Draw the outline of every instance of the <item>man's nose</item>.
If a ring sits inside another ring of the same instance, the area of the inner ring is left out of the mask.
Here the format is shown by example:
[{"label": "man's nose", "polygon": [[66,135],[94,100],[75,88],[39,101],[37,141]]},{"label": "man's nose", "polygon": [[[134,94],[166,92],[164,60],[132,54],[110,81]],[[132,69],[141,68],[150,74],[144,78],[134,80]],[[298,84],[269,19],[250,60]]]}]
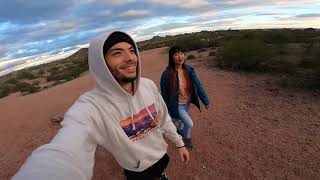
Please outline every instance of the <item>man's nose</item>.
[{"label": "man's nose", "polygon": [[126,60],[129,61],[133,61],[133,59],[134,59],[136,55],[135,54],[130,52],[126,52],[125,55]]}]

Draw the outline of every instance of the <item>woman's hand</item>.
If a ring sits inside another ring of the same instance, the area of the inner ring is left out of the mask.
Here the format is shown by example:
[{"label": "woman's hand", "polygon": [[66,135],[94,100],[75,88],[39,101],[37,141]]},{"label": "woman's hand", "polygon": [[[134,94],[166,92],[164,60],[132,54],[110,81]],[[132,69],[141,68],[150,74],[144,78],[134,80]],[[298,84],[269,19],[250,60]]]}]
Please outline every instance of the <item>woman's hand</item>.
[{"label": "woman's hand", "polygon": [[181,147],[180,149],[179,147],[179,151],[180,157],[182,162],[187,163],[188,163],[190,159],[188,149],[187,151],[186,147]]}]

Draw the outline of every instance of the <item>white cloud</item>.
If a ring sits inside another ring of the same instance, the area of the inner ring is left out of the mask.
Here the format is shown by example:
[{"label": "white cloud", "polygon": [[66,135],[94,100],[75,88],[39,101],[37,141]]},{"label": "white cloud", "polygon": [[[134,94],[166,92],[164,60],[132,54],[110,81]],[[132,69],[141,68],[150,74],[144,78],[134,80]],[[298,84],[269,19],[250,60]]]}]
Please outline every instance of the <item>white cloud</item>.
[{"label": "white cloud", "polygon": [[126,16],[130,16],[128,17],[133,16],[142,16],[150,14],[150,11],[146,10],[128,10],[128,11],[121,13],[118,15],[123,17]]},{"label": "white cloud", "polygon": [[208,5],[210,5],[210,3],[208,1],[204,0],[171,0],[167,1],[163,0],[151,0],[152,2],[161,4],[174,6],[186,9],[189,9],[196,8]]},{"label": "white cloud", "polygon": [[[113,1],[109,1],[107,2],[113,4],[118,5],[123,5],[129,3],[135,2],[138,0],[115,0]],[[100,0],[101,2],[105,2],[105,0]]]},{"label": "white cloud", "polygon": [[174,28],[166,30],[164,30],[156,32],[154,33],[161,36],[166,35],[174,35],[178,34],[187,33],[199,31],[201,30],[201,27],[199,26],[188,26],[186,27]]},{"label": "white cloud", "polygon": [[301,5],[309,4],[313,4],[315,5],[320,3],[320,1],[318,0],[272,0],[269,2],[275,5],[292,5],[303,4]]}]

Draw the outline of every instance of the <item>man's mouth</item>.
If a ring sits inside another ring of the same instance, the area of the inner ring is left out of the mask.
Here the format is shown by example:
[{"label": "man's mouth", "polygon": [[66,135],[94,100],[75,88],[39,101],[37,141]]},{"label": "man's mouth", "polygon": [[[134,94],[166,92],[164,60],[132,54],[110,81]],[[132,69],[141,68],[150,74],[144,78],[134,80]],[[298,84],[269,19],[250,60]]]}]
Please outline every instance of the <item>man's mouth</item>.
[{"label": "man's mouth", "polygon": [[128,64],[130,65],[125,65],[121,67],[121,69],[129,71],[133,71],[136,70],[136,65],[134,64]]},{"label": "man's mouth", "polygon": [[128,70],[133,70],[137,67],[133,66],[130,66],[124,69]]}]

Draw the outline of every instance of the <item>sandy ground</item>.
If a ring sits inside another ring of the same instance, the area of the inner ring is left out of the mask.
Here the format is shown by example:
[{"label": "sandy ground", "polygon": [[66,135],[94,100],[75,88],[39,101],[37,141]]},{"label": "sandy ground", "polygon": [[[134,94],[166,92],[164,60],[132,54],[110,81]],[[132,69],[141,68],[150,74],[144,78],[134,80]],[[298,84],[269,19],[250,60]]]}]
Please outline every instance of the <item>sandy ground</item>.
[{"label": "sandy ground", "polygon": [[[193,64],[213,104],[209,110],[205,110],[201,113],[193,106],[191,110],[191,115],[194,121],[192,135],[195,148],[190,152],[191,162],[186,165],[180,162],[177,149],[172,146],[169,147],[170,163],[166,171],[171,179],[193,179],[197,180],[216,179],[320,179],[320,96],[315,94],[283,89],[274,85],[275,78],[267,75],[260,75],[228,72],[215,69],[208,69],[207,61],[194,61]],[[58,130],[59,126],[50,124],[50,118],[56,114],[65,112],[76,99],[84,92],[94,87],[94,83],[91,77],[88,75],[38,93],[25,96],[10,96],[0,100],[0,143],[0,179],[10,179],[17,171],[32,151],[42,144],[48,143]],[[96,161],[93,179],[123,179],[122,170],[108,152],[99,147],[96,153]],[[152,79],[158,84],[160,76],[167,62],[167,56],[163,49],[150,50],[142,53],[143,76]]]}]

